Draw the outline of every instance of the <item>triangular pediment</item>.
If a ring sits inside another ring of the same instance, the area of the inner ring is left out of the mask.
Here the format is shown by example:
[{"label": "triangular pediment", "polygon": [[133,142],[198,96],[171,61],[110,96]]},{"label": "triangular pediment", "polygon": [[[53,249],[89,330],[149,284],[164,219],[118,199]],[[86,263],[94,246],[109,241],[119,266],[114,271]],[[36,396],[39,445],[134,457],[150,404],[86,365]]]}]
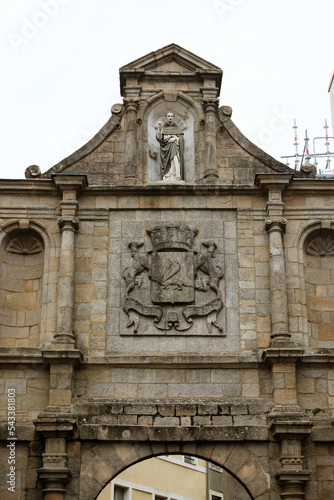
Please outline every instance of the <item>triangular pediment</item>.
[{"label": "triangular pediment", "polygon": [[189,81],[191,80],[197,83],[198,88],[204,86],[204,79],[209,78],[210,82],[209,86],[214,86],[220,90],[223,71],[218,67],[185,49],[175,44],[171,44],[154,52],[152,52],[120,68],[120,77],[121,95],[125,96],[124,87],[136,85],[143,86],[144,82],[160,79],[177,79],[178,83],[184,80]]},{"label": "triangular pediment", "polygon": [[218,66],[214,65],[185,49],[175,44],[171,44],[158,50],[150,53],[120,68],[121,73],[128,70],[132,70],[157,71],[167,69],[172,61],[180,71],[212,70],[222,72],[222,71]]}]

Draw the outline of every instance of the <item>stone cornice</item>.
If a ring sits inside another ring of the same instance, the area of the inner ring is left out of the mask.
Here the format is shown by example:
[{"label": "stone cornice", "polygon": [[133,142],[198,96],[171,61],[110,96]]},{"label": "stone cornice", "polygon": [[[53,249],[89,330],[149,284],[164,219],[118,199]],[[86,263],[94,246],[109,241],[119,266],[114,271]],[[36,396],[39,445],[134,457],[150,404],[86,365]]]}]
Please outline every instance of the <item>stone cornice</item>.
[{"label": "stone cornice", "polygon": [[268,191],[275,190],[284,191],[291,183],[293,178],[295,174],[291,172],[283,173],[285,172],[275,173],[257,173],[255,176],[255,183],[260,189],[264,189]]},{"label": "stone cornice", "polygon": [[301,359],[304,353],[304,349],[299,347],[290,347],[285,347],[275,348],[269,348],[264,350],[262,354],[262,358],[266,364],[270,366],[275,363],[284,364],[296,363],[297,361]]},{"label": "stone cornice", "polygon": [[[258,191],[258,187],[248,184],[234,184],[228,185],[219,183],[212,186],[202,183],[182,184],[178,185],[174,184],[162,184],[132,185],[123,183],[118,185],[112,184],[91,185],[85,189],[85,193],[89,195],[121,195],[130,194],[151,196],[155,194],[160,195],[192,195],[196,196],[201,195],[211,195],[238,194],[254,196],[256,191]],[[4,195],[11,194],[34,195],[59,196],[58,191],[55,187],[52,179],[29,179],[25,180],[11,179],[0,179],[0,194]],[[315,179],[298,179],[294,178],[292,182],[286,189],[285,195],[305,195],[312,196],[333,195],[334,187],[334,180],[328,179],[319,180]]]},{"label": "stone cornice", "polygon": [[78,194],[88,186],[87,175],[85,174],[52,174],[52,179],[55,185],[61,192],[68,191],[74,191]]},{"label": "stone cornice", "polygon": [[239,355],[235,354],[218,356],[207,355],[186,355],[182,356],[166,355],[107,355],[103,357],[90,357],[83,359],[81,351],[76,349],[28,348],[2,348],[0,355],[0,364],[31,364],[44,365],[48,362],[56,363],[71,362],[75,363],[80,362],[83,368],[104,365],[114,367],[171,367],[179,367],[224,368],[257,368],[265,363],[270,365],[274,362],[285,363],[297,362],[305,365],[310,363],[318,365],[327,364],[334,365],[334,349],[325,352],[321,349],[309,351],[299,347],[279,349],[269,348],[263,351],[261,360],[261,355]]}]

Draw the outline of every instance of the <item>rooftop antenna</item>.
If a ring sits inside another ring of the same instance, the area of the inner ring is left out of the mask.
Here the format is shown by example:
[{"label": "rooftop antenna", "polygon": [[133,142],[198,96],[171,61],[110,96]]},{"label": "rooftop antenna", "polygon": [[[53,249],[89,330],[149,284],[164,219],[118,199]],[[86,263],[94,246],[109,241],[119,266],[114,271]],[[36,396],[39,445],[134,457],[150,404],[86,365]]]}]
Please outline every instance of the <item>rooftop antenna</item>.
[{"label": "rooftop antenna", "polygon": [[294,126],[292,127],[295,131],[295,140],[294,144],[295,148],[295,170],[298,170],[299,162],[298,148],[297,135],[297,128],[298,128],[296,124],[296,119],[294,119]]},{"label": "rooftop antenna", "polygon": [[330,162],[331,164],[330,155],[330,151],[329,147],[330,143],[329,144],[328,130],[327,119],[325,119],[325,126],[324,126],[326,138],[325,147],[326,145],[326,157],[327,155],[326,162],[326,169],[330,169]]},{"label": "rooftop antenna", "polygon": [[308,133],[306,129],[305,131],[304,148],[301,163],[301,165],[304,165],[304,156],[305,158],[305,165],[310,165],[310,157],[311,159],[309,152],[309,142]]}]

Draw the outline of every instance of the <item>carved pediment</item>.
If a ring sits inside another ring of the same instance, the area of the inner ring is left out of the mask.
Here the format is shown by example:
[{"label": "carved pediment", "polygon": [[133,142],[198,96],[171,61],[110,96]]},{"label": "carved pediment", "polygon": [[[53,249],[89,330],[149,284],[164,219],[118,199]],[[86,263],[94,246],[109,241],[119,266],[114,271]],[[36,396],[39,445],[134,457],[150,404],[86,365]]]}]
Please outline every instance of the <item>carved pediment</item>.
[{"label": "carved pediment", "polygon": [[177,76],[179,80],[182,76],[188,78],[193,77],[200,80],[208,76],[214,80],[216,87],[220,90],[223,71],[218,67],[194,54],[175,44],[171,44],[154,52],[152,52],[120,68],[120,72],[121,94],[124,95],[124,86],[129,85],[138,84],[142,82],[145,77],[160,76],[168,75],[170,77]]},{"label": "carved pediment", "polygon": [[165,64],[172,61],[176,63],[181,70],[193,71],[198,69],[207,70],[213,70],[222,73],[222,70],[218,67],[194,54],[175,44],[171,44],[153,52],[152,52],[120,68],[121,72],[128,70],[142,70],[146,71],[163,69]]}]

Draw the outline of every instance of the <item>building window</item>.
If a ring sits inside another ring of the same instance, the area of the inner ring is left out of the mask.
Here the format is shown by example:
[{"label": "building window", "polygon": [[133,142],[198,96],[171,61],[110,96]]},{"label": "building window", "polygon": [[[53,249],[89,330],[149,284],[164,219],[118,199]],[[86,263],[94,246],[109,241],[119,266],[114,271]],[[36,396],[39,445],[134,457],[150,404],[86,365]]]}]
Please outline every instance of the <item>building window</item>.
[{"label": "building window", "polygon": [[113,498],[113,500],[127,500],[127,494],[128,488],[126,488],[116,485],[114,485]]},{"label": "building window", "polygon": [[184,458],[184,462],[188,464],[196,466],[197,464],[197,459],[194,457],[185,455],[183,458]]},{"label": "building window", "polygon": [[210,500],[223,500],[224,498],[224,497],[223,493],[222,493],[215,491],[213,493],[211,489],[210,494]]}]

